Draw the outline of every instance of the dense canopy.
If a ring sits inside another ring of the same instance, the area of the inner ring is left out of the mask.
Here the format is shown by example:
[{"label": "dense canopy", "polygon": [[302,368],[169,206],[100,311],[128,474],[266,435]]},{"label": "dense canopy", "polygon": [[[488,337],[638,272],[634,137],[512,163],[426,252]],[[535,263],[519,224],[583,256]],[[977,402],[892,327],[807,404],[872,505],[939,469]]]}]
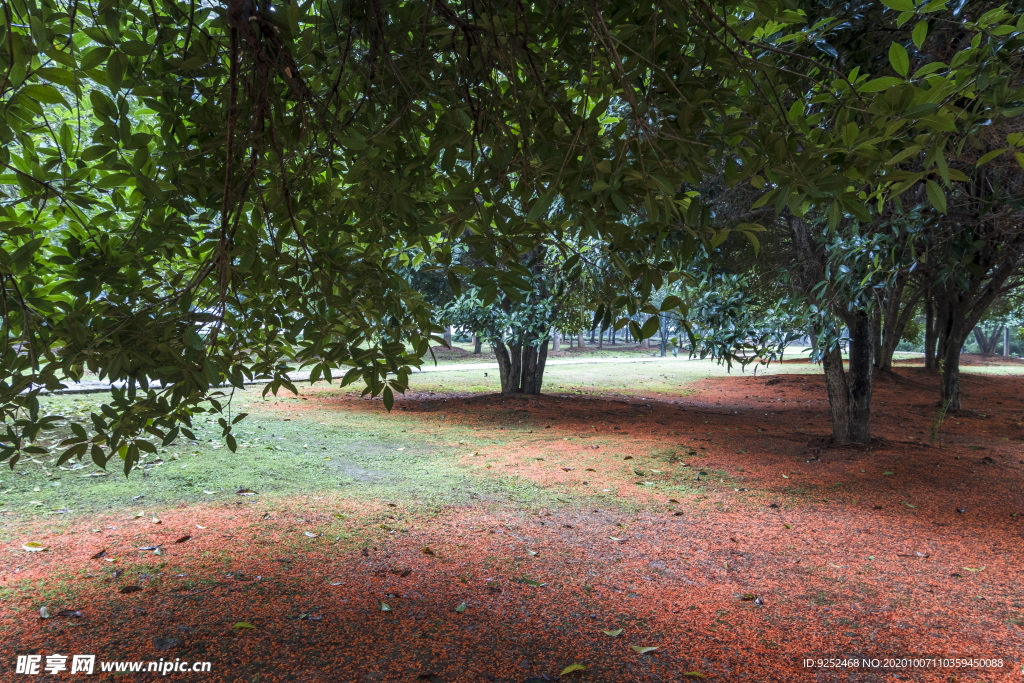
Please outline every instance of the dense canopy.
[{"label": "dense canopy", "polygon": [[[683,276],[698,244],[713,250],[737,231],[757,246],[763,226],[749,214],[764,205],[800,218],[819,216],[833,229],[903,207],[909,189],[935,215],[948,213],[947,196],[970,179],[961,168],[997,164],[1019,174],[1021,135],[1003,123],[1021,114],[1020,59],[1024,19],[995,6],[976,13],[938,0],[915,7],[909,0],[868,5],[870,15],[895,30],[868,46],[843,43],[862,8],[772,0],[753,2],[506,2],[415,0],[283,3],[12,0],[5,4],[0,35],[0,166],[0,300],[5,342],[0,370],[0,398],[6,427],[0,457],[13,465],[55,416],[39,417],[37,394],[88,373],[124,383],[88,424],[77,425],[61,460],[90,456],[100,466],[118,452],[128,472],[140,453],[187,432],[191,415],[210,401],[231,447],[230,387],[257,376],[269,378],[268,392],[291,386],[287,371],[311,365],[314,378],[362,380],[389,405],[439,330],[434,310],[403,274],[410,266],[440,269],[457,293],[467,281],[487,303],[500,295],[523,299],[531,287],[531,253],[559,254],[568,275],[583,265],[573,246],[588,240],[628,287],[594,296],[599,319],[640,310],[665,283]],[[719,190],[755,190],[745,210],[715,211]],[[470,251],[474,269],[452,260],[453,248]],[[686,318],[685,302],[671,297],[665,303]]]}]

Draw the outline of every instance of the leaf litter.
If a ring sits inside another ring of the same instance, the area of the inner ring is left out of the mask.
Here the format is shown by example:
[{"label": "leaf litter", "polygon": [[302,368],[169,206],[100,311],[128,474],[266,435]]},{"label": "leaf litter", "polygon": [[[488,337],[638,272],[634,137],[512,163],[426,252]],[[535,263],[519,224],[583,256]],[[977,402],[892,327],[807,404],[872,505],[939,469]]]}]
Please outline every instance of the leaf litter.
[{"label": "leaf litter", "polygon": [[[632,428],[621,442],[588,456],[560,444],[512,445],[510,459],[543,446],[568,467],[593,468],[594,494],[607,487],[639,512],[616,512],[629,528],[630,544],[594,543],[613,504],[598,499],[557,509],[543,526],[514,509],[450,510],[420,516],[408,505],[411,534],[366,541],[371,553],[312,545],[285,565],[274,562],[287,536],[252,511],[217,508],[212,502],[162,513],[163,528],[185,528],[216,515],[219,529],[234,540],[226,545],[218,534],[193,538],[164,557],[191,577],[214,577],[220,557],[244,572],[272,577],[274,589],[254,595],[243,582],[229,592],[215,582],[184,602],[170,585],[137,600],[142,588],[76,579],[77,604],[89,604],[90,631],[48,632],[40,613],[14,612],[4,640],[41,651],[97,651],[129,610],[144,606],[124,635],[124,648],[142,658],[165,627],[154,615],[162,610],[194,628],[260,623],[260,628],[231,628],[246,637],[222,639],[223,657],[248,661],[280,661],[272,670],[261,669],[260,683],[282,680],[320,658],[330,680],[362,680],[371,661],[387,680],[408,680],[423,671],[416,653],[425,645],[438,654],[428,670],[442,680],[470,680],[467,672],[478,671],[501,678],[551,680],[572,661],[588,668],[574,673],[614,680],[645,680],[626,665],[641,660],[662,680],[688,679],[790,681],[807,674],[794,661],[808,651],[915,652],[1023,657],[1017,616],[989,619],[990,605],[1018,602],[1016,565],[1009,551],[1020,532],[1022,468],[981,468],[976,474],[933,465],[983,442],[998,462],[1018,443],[1002,444],[966,421],[943,435],[944,455],[918,447],[897,422],[916,419],[927,433],[932,415],[912,408],[931,378],[903,369],[917,388],[880,382],[876,394],[878,447],[849,454],[822,449],[819,462],[797,462],[785,455],[796,437],[827,437],[827,404],[775,409],[775,428],[760,434],[741,416],[678,410],[671,402],[652,401],[651,419],[668,419],[683,434],[687,424],[717,434],[701,451],[699,464],[715,476],[695,484],[693,472],[651,458],[675,445],[656,429]],[[18,576],[31,581],[90,559],[98,550],[63,544],[29,519],[14,533],[14,548],[44,539],[58,550],[26,556]],[[736,411],[756,412],[764,379],[743,377],[690,383],[689,402],[705,393]],[[653,466],[682,482],[672,488],[630,486],[611,462],[627,455],[649,472]],[[560,420],[565,433],[602,418],[624,422],[621,405],[580,396],[562,404],[586,406],[586,417]],[[284,645],[284,615],[310,613],[307,596],[315,594],[322,621],[302,620],[295,627],[317,629],[317,644]],[[1007,401],[1017,393],[1015,378],[967,376],[970,395]],[[457,400],[445,404],[452,422],[478,423],[502,404],[490,399],[463,408]],[[794,375],[795,380],[771,387],[787,396],[824,397],[823,383],[815,375]],[[352,524],[371,519],[376,507],[340,497],[333,504]],[[519,475],[567,493],[575,490],[546,470],[523,469]],[[527,557],[522,545],[510,549],[508,537],[473,530],[511,528],[532,551],[526,576],[517,565]],[[129,530],[113,530],[105,539],[107,553],[138,546]],[[734,472],[739,465],[750,503],[728,499],[740,481],[718,482],[718,472]],[[783,472],[811,492],[844,482],[844,493],[793,494],[780,479]],[[859,470],[900,472],[877,490]],[[686,517],[667,516],[660,489],[672,496]],[[624,632],[656,635],[655,642],[626,646]],[[424,552],[428,540],[446,539],[444,558]],[[553,415],[556,399],[542,397],[529,407]],[[522,587],[493,593],[483,577]],[[914,681],[944,681],[948,673],[921,671]],[[891,595],[915,595],[913,606],[890,605]],[[336,407],[357,412],[375,408],[344,399]],[[404,578],[387,571],[395,565],[413,570]],[[452,605],[473,604],[473,610],[454,615]],[[1004,415],[989,405],[989,425]],[[308,514],[300,500],[282,506]],[[105,520],[92,519],[81,530],[101,527]],[[992,639],[1003,642],[1000,653],[988,651]],[[914,553],[915,561],[895,561],[899,553]],[[374,592],[399,596],[374,603]],[[1005,434],[1016,434],[1007,410]],[[572,535],[558,533],[564,523],[576,528]],[[922,501],[912,514],[902,502]]]}]

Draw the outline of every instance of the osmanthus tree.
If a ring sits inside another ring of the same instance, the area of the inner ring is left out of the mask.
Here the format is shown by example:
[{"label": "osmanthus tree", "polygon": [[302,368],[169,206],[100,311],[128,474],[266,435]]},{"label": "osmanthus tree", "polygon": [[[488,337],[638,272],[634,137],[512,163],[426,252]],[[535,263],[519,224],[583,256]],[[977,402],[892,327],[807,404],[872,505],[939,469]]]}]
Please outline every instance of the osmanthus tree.
[{"label": "osmanthus tree", "polygon": [[[957,244],[943,235],[962,235],[962,244],[978,251],[978,258],[931,249],[947,273],[961,272],[960,282],[948,275],[941,279],[949,301],[985,305],[984,297],[999,286],[998,267],[1020,259],[1014,223],[1021,225],[1012,199],[1020,174],[1012,147],[1020,139],[1009,131],[1019,124],[1024,98],[1021,76],[1024,18],[991,4],[946,6],[942,1],[916,5],[908,0],[887,0],[883,3],[823,3],[808,11],[835,28],[827,38],[807,34],[805,59],[816,49],[849,70],[849,91],[855,91],[863,107],[845,106],[837,117],[821,117],[835,97],[819,88],[793,102],[789,124],[801,132],[782,136],[796,150],[784,178],[775,167],[764,173],[767,192],[753,207],[773,202],[786,219],[804,293],[817,308],[825,328],[819,339],[832,410],[834,440],[866,443],[870,438],[871,371],[875,340],[871,329],[881,291],[899,288],[899,276],[912,269],[916,235],[906,236],[902,227],[919,234],[932,225],[940,235],[931,244]],[[949,344],[943,374],[943,400],[952,410],[959,406],[956,372],[960,345]],[[863,154],[873,158],[860,177],[846,169],[851,157]],[[840,351],[842,327],[849,329],[850,370],[844,373]],[[951,208],[972,198],[975,212],[968,222]],[[856,192],[839,193],[832,202],[821,202],[822,192],[839,185]],[[992,182],[976,182],[994,161],[1008,170],[990,175]],[[947,315],[952,343],[960,337],[956,315]],[[807,155],[800,142],[810,136],[820,144]],[[980,280],[972,287],[962,276],[965,270],[977,271]],[[791,181],[799,172],[809,181],[796,189]],[[1000,240],[981,235],[995,235],[987,224],[1001,225]],[[922,247],[918,252],[922,268],[929,259]],[[827,139],[834,146],[820,157]]]},{"label": "osmanthus tree", "polygon": [[[524,255],[522,267],[526,272],[523,276],[528,286],[502,290],[495,281],[463,288],[460,282],[461,294],[441,309],[441,316],[445,322],[467,330],[493,347],[499,367],[502,395],[510,396],[518,394],[537,395],[541,393],[549,343],[555,330],[582,331],[592,318],[588,297],[596,291],[594,280],[581,257],[593,248],[592,244],[574,245],[571,253],[561,251],[551,244],[542,244],[539,248]],[[472,256],[467,254],[459,261],[472,262]]]},{"label": "osmanthus tree", "polygon": [[[920,78],[923,99],[937,98],[935,111],[916,118],[892,79],[867,79],[791,48],[831,30],[786,0],[755,3],[511,2],[388,0],[192,3],[179,2],[16,0],[4,4],[0,32],[0,184],[0,298],[3,332],[0,401],[5,427],[0,457],[13,465],[58,418],[39,414],[38,392],[90,373],[124,383],[86,424],[76,424],[59,462],[88,455],[101,467],[119,453],[128,472],[141,451],[186,435],[192,413],[217,411],[229,447],[235,419],[218,386],[266,376],[269,391],[291,387],[286,372],[294,365],[311,365],[314,380],[346,368],[342,382],[362,380],[389,405],[437,332],[429,307],[395,268],[411,245],[482,290],[530,291],[519,260],[543,241],[580,237],[599,240],[641,301],[662,285],[672,260],[659,258],[684,235],[719,239],[705,201],[686,194],[734,148],[742,163],[724,162],[729,183],[763,173],[771,201],[803,213],[807,206],[859,213],[879,165],[948,119],[952,98],[991,91],[1013,65],[999,60],[1016,38],[1003,17],[961,29],[982,36],[986,44]],[[470,244],[483,261],[473,272],[451,263],[452,248]],[[606,126],[610,106],[621,120]],[[879,151],[898,132],[902,140]]]},{"label": "osmanthus tree", "polygon": [[[128,472],[141,451],[177,438],[206,399],[216,413],[230,410],[216,387],[265,375],[270,392],[289,386],[288,364],[310,364],[314,380],[348,365],[345,382],[361,378],[390,405],[435,332],[428,306],[395,271],[396,258],[412,244],[447,265],[453,243],[473,243],[491,256],[475,274],[514,292],[522,277],[498,264],[515,261],[541,238],[574,230],[611,242],[628,230],[621,220],[628,204],[646,199],[663,203],[667,215],[647,227],[670,231],[679,180],[700,173],[708,150],[722,140],[723,103],[708,98],[741,72],[706,68],[737,47],[728,25],[708,24],[691,4],[653,5],[380,1],[280,3],[229,0],[224,4],[102,0],[64,4],[51,0],[16,0],[3,6],[0,45],[2,228],[0,291],[4,337],[0,398],[6,429],[0,457],[13,465],[58,418],[39,414],[38,392],[90,372],[125,385],[75,433],[59,461],[88,455],[101,467],[117,452]],[[608,131],[600,120],[614,100],[628,103],[629,117]],[[220,421],[230,447],[233,420],[228,412]],[[780,10],[767,4],[767,15],[748,18],[753,27]],[[567,199],[555,216],[549,210],[557,195]]]}]

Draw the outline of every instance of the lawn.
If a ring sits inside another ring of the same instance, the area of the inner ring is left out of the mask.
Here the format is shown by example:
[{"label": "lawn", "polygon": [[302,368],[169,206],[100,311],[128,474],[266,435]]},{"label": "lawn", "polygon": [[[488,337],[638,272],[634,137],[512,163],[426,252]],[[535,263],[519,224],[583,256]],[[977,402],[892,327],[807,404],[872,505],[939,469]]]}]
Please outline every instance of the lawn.
[{"label": "lawn", "polygon": [[[128,480],[114,470],[26,461],[0,474],[0,680],[14,680],[17,655],[95,654],[98,661],[209,661],[209,673],[171,672],[168,679],[234,681],[521,681],[562,679],[596,681],[1019,680],[1024,662],[1024,597],[1020,596],[1024,465],[1020,364],[965,366],[966,411],[937,420],[937,378],[918,367],[899,367],[897,380],[877,380],[871,447],[835,449],[828,445],[827,403],[820,370],[802,361],[731,374],[707,361],[638,358],[632,361],[550,366],[541,398],[498,397],[496,371],[463,365],[414,375],[410,392],[387,414],[381,403],[329,385],[301,386],[301,395],[261,398],[259,386],[234,394],[233,410],[250,413],[237,427],[238,453],[223,448],[214,420],[199,420],[196,442],[182,441],[147,458]],[[923,667],[853,672],[802,665],[806,657],[1001,659],[1003,667]],[[97,406],[100,395],[48,397],[47,411],[84,414]],[[113,680],[155,680],[156,674],[101,673]]]}]

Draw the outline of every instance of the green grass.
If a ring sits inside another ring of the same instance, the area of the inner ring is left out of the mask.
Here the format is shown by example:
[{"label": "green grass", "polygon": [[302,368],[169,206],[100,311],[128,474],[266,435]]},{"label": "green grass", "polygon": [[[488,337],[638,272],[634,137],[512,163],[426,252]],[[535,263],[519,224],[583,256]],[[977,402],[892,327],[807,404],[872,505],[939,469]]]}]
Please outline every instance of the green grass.
[{"label": "green grass", "polygon": [[[596,362],[560,365],[552,363],[545,368],[543,393],[553,395],[614,395],[637,396],[663,394],[686,395],[688,383],[705,378],[743,374],[744,370],[735,364],[731,370],[710,360],[692,360],[668,357],[649,360],[637,358],[621,362]],[[411,374],[410,392],[495,393],[500,390],[500,380],[496,369],[462,366]],[[757,368],[757,376],[785,373],[802,373],[821,372],[815,365],[804,364],[761,366]],[[745,372],[751,375],[754,371],[753,366],[748,366]]]},{"label": "green grass", "polygon": [[[259,386],[236,394],[236,406],[251,414],[235,427],[239,448],[233,455],[223,444],[214,418],[200,417],[196,422],[197,443],[182,440],[146,458],[127,481],[117,463],[111,463],[107,476],[89,476],[102,471],[87,460],[58,469],[48,460],[22,460],[14,470],[0,470],[0,510],[9,515],[52,519],[58,526],[67,516],[108,511],[153,511],[170,504],[237,500],[236,491],[246,488],[259,492],[261,502],[316,491],[336,491],[361,500],[402,499],[424,510],[469,500],[470,496],[529,504],[541,491],[529,482],[511,477],[481,477],[459,464],[456,456],[470,448],[459,441],[482,442],[472,428],[448,427],[434,415],[408,414],[398,411],[388,415],[336,409],[320,400],[327,394],[319,391],[307,399],[282,397],[261,401]],[[52,413],[78,414],[95,406],[101,395],[47,398],[45,408]],[[506,430],[487,437],[487,444],[501,444],[515,439],[517,430]],[[299,413],[286,414],[274,408],[286,407]]]}]

